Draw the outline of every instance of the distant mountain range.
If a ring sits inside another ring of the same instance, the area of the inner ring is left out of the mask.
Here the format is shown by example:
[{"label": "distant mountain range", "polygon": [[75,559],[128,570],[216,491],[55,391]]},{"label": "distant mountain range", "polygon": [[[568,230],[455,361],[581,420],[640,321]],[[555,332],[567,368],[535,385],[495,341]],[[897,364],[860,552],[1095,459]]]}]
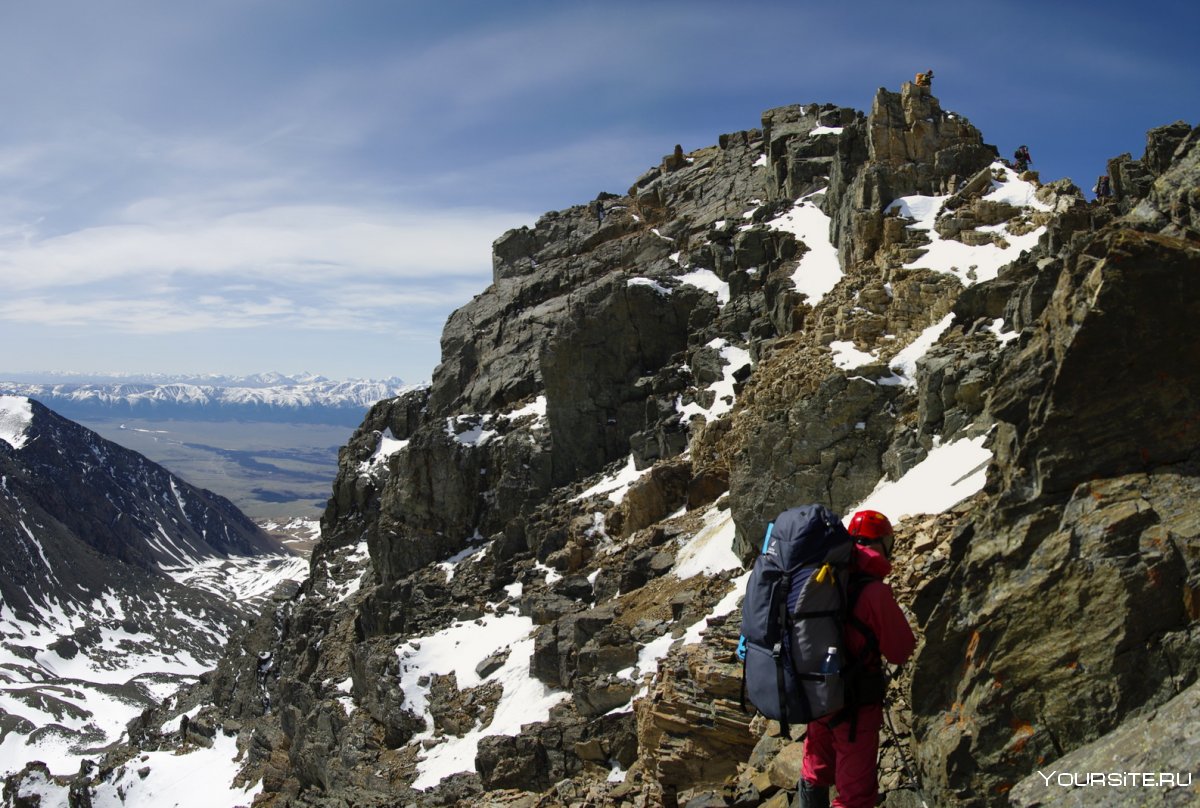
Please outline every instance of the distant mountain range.
[{"label": "distant mountain range", "polygon": [[77,420],[130,417],[223,421],[230,420],[331,424],[357,426],[368,408],[377,401],[398,395],[412,387],[399,379],[338,381],[311,374],[288,376],[274,372],[249,376],[95,375],[72,373],[21,373],[0,376],[0,394],[23,396],[37,400],[68,418]]}]

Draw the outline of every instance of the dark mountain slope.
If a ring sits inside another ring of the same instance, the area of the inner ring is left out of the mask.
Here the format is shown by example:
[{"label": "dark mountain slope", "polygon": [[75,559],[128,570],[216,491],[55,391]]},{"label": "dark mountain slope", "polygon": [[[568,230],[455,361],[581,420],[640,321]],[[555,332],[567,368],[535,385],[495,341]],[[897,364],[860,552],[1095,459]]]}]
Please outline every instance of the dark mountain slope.
[{"label": "dark mountain slope", "polygon": [[[25,512],[43,528],[58,524],[52,532],[81,544],[103,556],[150,571],[192,563],[208,557],[278,552],[278,546],[227,500],[211,492],[197,489],[140,455],[119,446],[31,401],[32,417],[21,449],[0,444],[0,455],[10,512],[2,527],[14,539],[21,533],[19,511]],[[88,563],[62,545],[49,558],[52,565],[75,571],[76,584],[86,586]],[[14,567],[5,571],[0,586],[10,586],[23,575]],[[4,590],[6,602],[17,605],[23,599],[12,589]]]}]

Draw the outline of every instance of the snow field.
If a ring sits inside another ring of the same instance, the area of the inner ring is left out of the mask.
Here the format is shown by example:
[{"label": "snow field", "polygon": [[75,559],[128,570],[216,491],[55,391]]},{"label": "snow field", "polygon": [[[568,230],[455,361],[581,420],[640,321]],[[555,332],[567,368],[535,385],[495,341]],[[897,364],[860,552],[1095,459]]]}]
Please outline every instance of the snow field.
[{"label": "snow field", "polygon": [[[148,595],[144,603],[124,602],[110,591],[86,605],[52,603],[39,606],[37,620],[22,622],[0,603],[0,709],[16,722],[0,743],[0,771],[15,772],[31,760],[43,760],[54,775],[70,775],[78,771],[81,759],[98,757],[94,750],[116,742],[122,736],[129,721],[138,716],[149,702],[165,700],[214,665],[215,659],[200,659],[181,646],[164,647],[160,639],[147,631],[129,631],[120,623],[131,615],[168,611],[219,645],[227,640],[222,627],[206,619],[203,609],[195,614],[184,612],[159,595]],[[282,579],[297,580],[307,575],[307,562],[297,557],[272,556],[252,558],[212,559],[190,567],[167,570],[180,583],[227,600],[244,602],[267,596]],[[100,639],[66,657],[50,647],[60,639],[100,624]]]},{"label": "snow field", "polygon": [[[246,789],[239,789],[231,785],[238,772],[239,766],[236,738],[219,732],[211,748],[198,748],[185,754],[166,752],[149,752],[122,768],[114,781],[104,783],[97,789],[92,803],[95,808],[221,808],[238,805],[249,805],[261,790],[261,781]],[[144,779],[136,771],[144,767],[149,769]]]}]

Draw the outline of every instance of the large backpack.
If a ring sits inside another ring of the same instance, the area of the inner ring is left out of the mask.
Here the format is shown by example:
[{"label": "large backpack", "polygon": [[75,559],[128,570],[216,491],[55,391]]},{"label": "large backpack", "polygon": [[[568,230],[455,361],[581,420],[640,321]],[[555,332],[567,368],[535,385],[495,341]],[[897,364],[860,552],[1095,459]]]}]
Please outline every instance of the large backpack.
[{"label": "large backpack", "polygon": [[807,722],[840,711],[846,704],[846,684],[842,673],[827,675],[820,672],[828,648],[837,648],[839,667],[843,672],[854,666],[846,653],[844,630],[852,603],[850,561],[854,541],[836,515],[821,505],[809,505],[785,510],[768,527],[761,554],[756,558],[743,601],[744,695],[766,716],[786,724]]}]

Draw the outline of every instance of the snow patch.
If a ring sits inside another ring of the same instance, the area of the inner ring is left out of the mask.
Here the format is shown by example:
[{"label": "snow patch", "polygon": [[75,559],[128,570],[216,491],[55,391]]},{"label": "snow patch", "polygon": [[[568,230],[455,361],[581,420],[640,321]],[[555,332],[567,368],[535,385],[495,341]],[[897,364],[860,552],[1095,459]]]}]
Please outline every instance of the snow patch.
[{"label": "snow patch", "polygon": [[911,343],[894,357],[888,365],[894,375],[886,379],[880,380],[880,384],[898,384],[910,389],[916,386],[916,374],[917,364],[950,326],[955,318],[952,313],[946,315],[942,320],[927,328]]},{"label": "snow patch", "polygon": [[870,509],[881,511],[895,521],[911,515],[941,513],[981,490],[986,480],[986,470],[993,453],[984,447],[987,435],[964,439],[934,448],[925,459],[896,481],[882,480],[865,500],[847,511],[847,521],[856,510]]},{"label": "snow patch", "polygon": [[418,774],[412,788],[426,789],[437,785],[443,778],[459,772],[472,771],[480,739],[488,736],[518,734],[522,725],[547,719],[551,708],[566,698],[569,694],[550,690],[531,674],[530,661],[534,647],[532,619],[513,614],[486,616],[475,621],[458,623],[433,635],[409,641],[397,648],[401,669],[400,684],[406,703],[417,715],[425,717],[427,729],[412,740],[418,742],[434,739],[433,721],[429,713],[428,686],[419,683],[432,675],[454,673],[459,689],[474,687],[482,682],[475,669],[483,660],[507,646],[511,650],[503,666],[487,678],[502,685],[504,692],[488,727],[476,727],[461,737],[446,736],[441,743],[426,751],[418,763]]},{"label": "snow patch", "polygon": [[858,349],[853,341],[833,341],[829,346],[833,354],[833,362],[836,367],[845,370],[854,369],[877,361],[875,354],[864,352]]},{"label": "snow patch", "polygon": [[[995,278],[1001,268],[1017,258],[1022,251],[1033,248],[1045,230],[1044,226],[1020,236],[1009,233],[1006,225],[978,229],[998,233],[1008,245],[1005,247],[994,244],[971,246],[956,240],[942,238],[933,227],[937,217],[949,196],[929,196],[915,195],[900,198],[888,204],[887,210],[915,220],[908,229],[925,231],[930,241],[921,257],[907,264],[904,268],[923,268],[954,275],[966,286]],[[1036,186],[1017,178],[1015,173],[997,161],[990,168],[1003,179],[993,181],[992,190],[983,199],[1048,212],[1051,207],[1036,199]]]},{"label": "snow patch", "polygon": [[[165,751],[145,753],[116,772],[115,776],[98,787],[92,802],[94,808],[211,808],[215,806],[249,805],[261,791],[261,781],[243,790],[232,785],[240,767],[236,737],[218,733],[211,748],[198,748],[186,754]],[[144,779],[135,771],[144,767],[150,770]]]},{"label": "snow patch", "polygon": [[0,440],[10,445],[14,449],[21,449],[27,442],[27,431],[32,422],[32,407],[29,398],[15,396],[0,396]]},{"label": "snow patch", "polygon": [[729,283],[721,280],[711,269],[697,269],[678,277],[682,283],[696,287],[714,294],[721,306],[725,305],[730,299]]},{"label": "snow patch", "polygon": [[752,363],[748,350],[730,345],[720,337],[708,342],[707,347],[718,350],[723,361],[723,378],[711,384],[705,389],[713,393],[713,404],[707,408],[694,401],[684,406],[681,395],[676,398],[676,408],[685,423],[698,414],[707,421],[715,420],[732,410],[736,397],[734,392],[736,379],[734,374]]},{"label": "snow patch", "polygon": [[673,290],[650,278],[638,277],[627,280],[627,286],[648,286],[660,295],[665,297],[671,294]]},{"label": "snow patch", "polygon": [[399,440],[395,438],[389,426],[381,433],[379,443],[371,457],[359,464],[358,468],[359,474],[368,474],[386,466],[388,458],[395,453],[404,449],[409,445],[409,440]]},{"label": "snow patch", "polygon": [[1019,338],[1019,333],[1014,331],[1004,331],[1005,323],[1002,317],[993,321],[986,329],[993,334],[1000,343],[1006,344],[1012,340]]},{"label": "snow patch", "polygon": [[830,219],[814,202],[815,196],[824,193],[823,189],[799,199],[791,210],[768,222],[769,226],[781,231],[791,233],[808,248],[791,277],[796,290],[805,295],[814,306],[839,282],[843,275],[837,250],[829,239]]},{"label": "snow patch", "polygon": [[650,471],[651,467],[638,471],[636,467],[633,455],[631,454],[625,466],[613,474],[605,477],[591,487],[572,498],[573,502],[584,500],[592,496],[607,494],[610,501],[617,505],[622,501],[630,486],[639,478]]},{"label": "snow patch", "polygon": [[723,571],[742,567],[741,559],[731,550],[735,529],[731,511],[714,509],[706,514],[704,527],[677,552],[675,565],[672,572],[679,579],[686,579],[699,574],[714,575]]}]

